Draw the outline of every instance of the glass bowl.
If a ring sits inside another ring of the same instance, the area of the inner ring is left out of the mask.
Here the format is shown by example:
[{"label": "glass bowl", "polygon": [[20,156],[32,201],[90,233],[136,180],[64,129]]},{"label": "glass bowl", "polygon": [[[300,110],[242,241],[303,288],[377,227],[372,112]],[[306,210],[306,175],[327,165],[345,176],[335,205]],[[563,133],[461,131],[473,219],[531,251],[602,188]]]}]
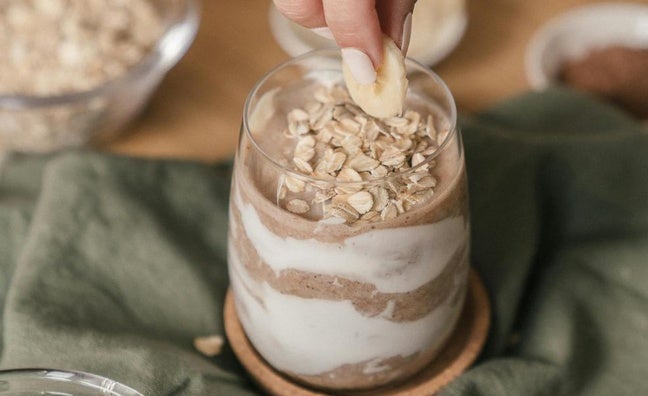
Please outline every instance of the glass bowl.
[{"label": "glass bowl", "polygon": [[19,369],[15,370],[0,371],[0,396],[51,395],[82,396],[142,396],[142,394],[124,385],[109,379],[92,374],[80,372],[51,369]]},{"label": "glass bowl", "polygon": [[199,23],[199,0],[150,0],[160,14],[163,26],[162,33],[147,55],[125,73],[89,90],[52,96],[12,95],[0,95],[0,149],[23,152],[47,152],[72,147],[87,145],[98,145],[112,139],[123,129],[124,125],[137,115],[167,72],[178,62],[188,49],[196,34]]}]

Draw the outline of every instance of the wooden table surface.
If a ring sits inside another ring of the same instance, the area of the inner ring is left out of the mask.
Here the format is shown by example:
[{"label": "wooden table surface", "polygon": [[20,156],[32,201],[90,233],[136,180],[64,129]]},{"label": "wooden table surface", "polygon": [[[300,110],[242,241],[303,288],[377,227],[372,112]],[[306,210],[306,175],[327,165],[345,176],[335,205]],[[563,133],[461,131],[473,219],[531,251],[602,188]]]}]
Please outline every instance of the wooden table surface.
[{"label": "wooden table surface", "polygon": [[[203,0],[202,21],[195,43],[186,56],[167,76],[144,113],[130,127],[125,135],[109,146],[109,150],[133,155],[182,158],[210,161],[226,158],[234,153],[239,132],[242,109],[245,97],[256,81],[269,69],[289,58],[275,42],[268,26],[269,0]],[[596,2],[589,0],[467,0],[469,19],[468,28],[459,46],[443,61],[433,68],[447,82],[456,99],[460,112],[474,112],[528,89],[523,60],[525,48],[534,31],[550,18],[574,6]]]}]

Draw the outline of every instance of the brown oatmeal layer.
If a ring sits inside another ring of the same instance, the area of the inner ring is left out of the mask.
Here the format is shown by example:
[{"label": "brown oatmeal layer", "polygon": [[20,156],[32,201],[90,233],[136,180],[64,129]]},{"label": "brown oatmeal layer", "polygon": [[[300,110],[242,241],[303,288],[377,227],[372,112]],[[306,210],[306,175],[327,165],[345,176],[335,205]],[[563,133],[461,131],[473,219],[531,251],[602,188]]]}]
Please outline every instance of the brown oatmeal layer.
[{"label": "brown oatmeal layer", "polygon": [[[247,166],[235,166],[235,186],[244,203],[252,203],[264,226],[280,238],[313,239],[323,242],[342,242],[346,239],[376,229],[383,229],[431,224],[450,217],[463,216],[467,223],[469,219],[467,181],[463,166],[458,158],[454,164],[455,158],[443,158],[449,153],[442,153],[438,161],[437,169],[438,187],[431,199],[400,215],[393,219],[373,223],[346,225],[348,224],[326,224],[301,217],[277,206],[275,202],[268,198],[276,188],[274,183],[280,176],[270,167],[265,167],[260,170],[264,174],[252,175],[242,169]],[[241,153],[243,159],[249,155]]]},{"label": "brown oatmeal layer", "polygon": [[[245,267],[236,269],[246,271],[251,278],[260,283],[264,282],[281,293],[300,297],[339,301],[346,300],[351,301],[356,310],[366,316],[373,317],[385,312],[391,302],[394,308],[385,319],[397,322],[412,321],[422,318],[440,305],[450,296],[455,294],[466,286],[458,280],[466,278],[468,267],[468,242],[461,245],[438,276],[416,289],[402,293],[380,293],[373,284],[356,281],[337,276],[315,273],[292,269],[286,269],[277,274],[261,258],[245,233],[241,224],[240,213],[236,205],[232,205],[231,213],[233,220],[240,225],[231,231],[230,246],[236,250],[241,264]],[[250,290],[251,295],[255,294]]]}]

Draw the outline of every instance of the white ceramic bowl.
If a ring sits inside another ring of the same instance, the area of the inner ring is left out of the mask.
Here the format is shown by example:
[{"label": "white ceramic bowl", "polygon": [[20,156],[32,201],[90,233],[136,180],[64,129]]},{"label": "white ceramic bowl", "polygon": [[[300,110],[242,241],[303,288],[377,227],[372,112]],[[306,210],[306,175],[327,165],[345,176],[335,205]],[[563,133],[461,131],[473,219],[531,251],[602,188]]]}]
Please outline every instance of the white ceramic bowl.
[{"label": "white ceramic bowl", "polygon": [[593,49],[616,45],[638,48],[648,48],[648,4],[626,3],[601,3],[575,8],[560,15],[551,20],[537,31],[527,47],[525,58],[525,66],[527,78],[532,88],[539,90],[555,84],[561,64],[567,60],[578,59]]},{"label": "white ceramic bowl", "polygon": [[[465,0],[419,0],[414,13],[413,30],[409,48],[408,56],[425,65],[431,66],[448,56],[459,43],[465,32],[468,20],[465,5]],[[284,17],[272,4],[269,13],[269,21],[272,32],[275,39],[285,52],[294,57],[316,49],[335,48],[337,44],[332,40],[321,37],[306,28],[300,26]]]}]

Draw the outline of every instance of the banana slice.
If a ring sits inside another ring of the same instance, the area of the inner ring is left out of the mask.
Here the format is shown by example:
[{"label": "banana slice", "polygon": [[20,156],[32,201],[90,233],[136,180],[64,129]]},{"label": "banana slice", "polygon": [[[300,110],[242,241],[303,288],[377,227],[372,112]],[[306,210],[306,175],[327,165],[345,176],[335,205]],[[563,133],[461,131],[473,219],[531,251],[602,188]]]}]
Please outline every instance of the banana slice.
[{"label": "banana slice", "polygon": [[391,39],[386,36],[383,39],[383,61],[377,71],[376,82],[364,85],[357,82],[348,68],[343,61],[343,73],[345,82],[351,98],[369,115],[379,118],[393,117],[402,113],[408,83],[403,54]]}]

